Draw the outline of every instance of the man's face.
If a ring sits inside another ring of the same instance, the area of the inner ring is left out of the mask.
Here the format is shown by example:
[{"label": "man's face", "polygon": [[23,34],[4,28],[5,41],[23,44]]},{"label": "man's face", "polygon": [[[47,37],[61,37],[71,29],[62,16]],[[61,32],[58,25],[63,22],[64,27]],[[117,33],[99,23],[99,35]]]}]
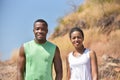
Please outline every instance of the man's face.
[{"label": "man's face", "polygon": [[46,36],[48,31],[48,29],[44,22],[36,22],[34,25],[34,29],[33,30],[35,37],[36,40],[38,41],[42,41],[46,40]]}]

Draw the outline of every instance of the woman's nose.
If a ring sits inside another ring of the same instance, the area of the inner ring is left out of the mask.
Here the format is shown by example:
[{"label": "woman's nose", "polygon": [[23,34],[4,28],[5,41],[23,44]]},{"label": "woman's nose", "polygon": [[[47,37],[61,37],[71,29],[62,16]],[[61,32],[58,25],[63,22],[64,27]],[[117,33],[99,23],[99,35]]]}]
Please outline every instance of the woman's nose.
[{"label": "woman's nose", "polygon": [[75,40],[78,40],[78,38],[75,38]]}]

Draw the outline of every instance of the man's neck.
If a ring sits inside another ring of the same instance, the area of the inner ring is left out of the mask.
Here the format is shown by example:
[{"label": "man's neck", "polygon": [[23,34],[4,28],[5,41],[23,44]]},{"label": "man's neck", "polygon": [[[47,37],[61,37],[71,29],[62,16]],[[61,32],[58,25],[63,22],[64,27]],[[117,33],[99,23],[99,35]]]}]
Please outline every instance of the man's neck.
[{"label": "man's neck", "polygon": [[43,44],[48,40],[38,40],[34,39],[34,41],[38,44]]}]

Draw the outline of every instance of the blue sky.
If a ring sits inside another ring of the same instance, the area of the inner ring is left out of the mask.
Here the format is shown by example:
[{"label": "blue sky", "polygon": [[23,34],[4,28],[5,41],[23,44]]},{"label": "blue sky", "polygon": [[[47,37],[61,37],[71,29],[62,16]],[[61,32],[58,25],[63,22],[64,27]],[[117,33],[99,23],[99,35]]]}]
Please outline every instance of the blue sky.
[{"label": "blue sky", "polygon": [[5,60],[9,59],[11,54],[13,50],[18,48],[25,42],[34,39],[34,36],[32,31],[33,29],[33,23],[36,19],[40,18],[44,19],[48,22],[49,28],[49,32],[48,36],[53,33],[54,29],[57,25],[58,24],[57,21],[60,17],[62,17],[70,12],[72,8],[71,7],[69,4],[69,2],[75,2],[76,5],[80,4],[84,1],[82,0],[0,0],[0,60]]}]

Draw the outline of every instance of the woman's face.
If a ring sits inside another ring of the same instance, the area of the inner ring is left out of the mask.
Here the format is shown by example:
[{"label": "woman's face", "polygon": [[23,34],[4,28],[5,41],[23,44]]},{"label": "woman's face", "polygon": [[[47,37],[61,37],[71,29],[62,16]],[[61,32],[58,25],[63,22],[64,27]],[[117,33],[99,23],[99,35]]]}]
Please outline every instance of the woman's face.
[{"label": "woman's face", "polygon": [[84,39],[82,35],[79,31],[75,31],[71,33],[71,38],[70,39],[72,43],[75,48],[79,48],[83,45],[83,41]]}]

